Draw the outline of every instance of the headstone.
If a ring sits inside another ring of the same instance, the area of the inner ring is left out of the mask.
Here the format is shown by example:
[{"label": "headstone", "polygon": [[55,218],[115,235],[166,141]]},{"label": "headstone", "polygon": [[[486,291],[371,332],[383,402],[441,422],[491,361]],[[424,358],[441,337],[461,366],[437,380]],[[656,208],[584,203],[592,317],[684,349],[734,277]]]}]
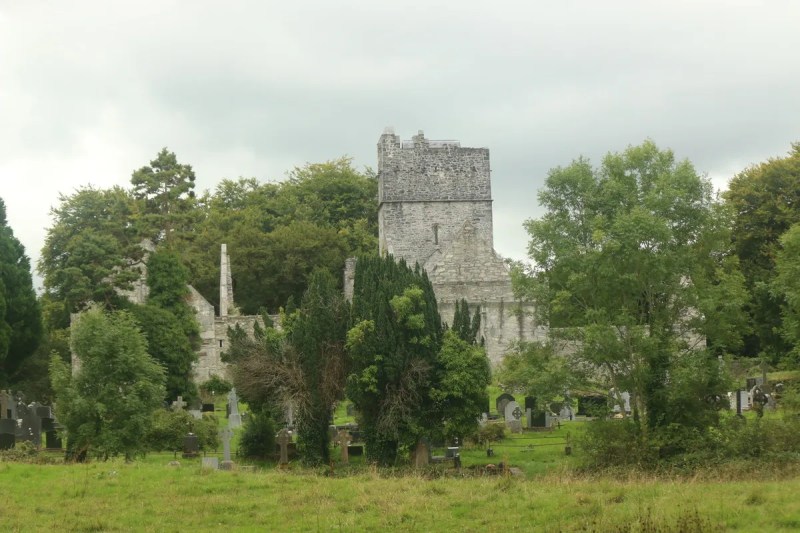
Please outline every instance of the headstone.
[{"label": "headstone", "polygon": [[346,403],[346,416],[354,416],[355,414],[355,408],[353,404],[352,403],[348,403],[347,405]]},{"label": "headstone", "polygon": [[765,408],[770,411],[775,411],[777,408],[777,403],[774,394],[767,394],[767,402]]},{"label": "headstone", "polygon": [[487,425],[489,419],[488,417],[488,413],[485,412],[481,414],[481,416],[478,421],[480,427],[483,427]]},{"label": "headstone", "polygon": [[504,393],[497,397],[495,405],[497,412],[499,415],[503,416],[505,412],[506,405],[510,402],[516,400],[512,395],[507,393]]},{"label": "headstone", "polygon": [[360,444],[351,444],[349,445],[348,446],[348,456],[363,456],[364,454],[364,446]]},{"label": "headstone", "polygon": [[204,412],[212,412],[212,414],[215,410],[215,407],[213,403],[204,403],[203,405],[202,403],[201,411]]},{"label": "headstone", "polygon": [[229,422],[228,426],[232,429],[235,429],[241,426],[241,417],[239,413],[238,406],[238,397],[236,393],[235,388],[232,388],[228,395],[228,404],[230,408]]},{"label": "headstone", "polygon": [[526,396],[524,399],[524,407],[527,411],[527,409],[531,409],[532,411],[536,411],[537,407],[537,399],[536,397]]},{"label": "headstone", "polygon": [[414,468],[421,468],[426,466],[430,463],[431,451],[429,445],[425,440],[419,440],[415,448],[412,461]]},{"label": "headstone", "polygon": [[277,442],[280,447],[280,453],[279,464],[283,465],[288,464],[288,446],[291,439],[289,432],[286,428],[283,428],[278,434]]},{"label": "headstone", "polygon": [[45,447],[48,449],[58,450],[63,449],[63,445],[62,440],[59,435],[59,433],[63,428],[54,418],[53,421],[52,428],[45,432]]},{"label": "headstone", "polygon": [[613,390],[609,392],[611,399],[614,404],[614,408],[613,409],[615,413],[621,413],[624,407],[625,413],[631,413],[630,399],[630,395],[628,392],[624,391],[620,393],[623,405],[619,405],[617,402],[617,395]]},{"label": "headstone", "polygon": [[4,419],[0,419],[0,450],[10,449],[15,446],[17,426],[16,420],[6,418]]},{"label": "headstone", "polygon": [[216,457],[203,457],[202,460],[201,467],[204,469],[211,469],[215,470],[219,469],[219,459]]},{"label": "headstone", "polygon": [[547,419],[546,415],[544,411],[539,411],[532,414],[531,427],[536,428],[543,428],[547,427],[546,423]]},{"label": "headstone", "polygon": [[512,433],[522,433],[522,424],[521,420],[523,413],[519,405],[516,401],[509,401],[505,406],[504,416],[508,427],[509,427]]},{"label": "headstone", "polygon": [[345,464],[349,462],[349,451],[348,447],[352,439],[349,433],[346,429],[338,431],[336,441],[341,449],[341,462]]},{"label": "headstone", "polygon": [[196,434],[190,433],[184,437],[183,445],[183,449],[182,458],[193,458],[199,456],[199,440]]},{"label": "headstone", "polygon": [[41,445],[41,419],[37,416],[36,411],[37,405],[32,404],[25,411],[22,420],[22,438],[17,440],[29,441],[37,447]]},{"label": "headstone", "polygon": [[532,428],[534,427],[533,423],[534,413],[533,409],[529,408],[526,408],[525,413],[525,427],[528,428]]},{"label": "headstone", "polygon": [[192,417],[199,420],[202,419],[202,411],[198,409],[192,409],[188,410],[188,412]]},{"label": "headstone", "polygon": [[221,432],[222,439],[223,443],[223,460],[220,466],[221,470],[233,470],[234,464],[231,458],[231,450],[230,441],[234,434],[232,429],[228,427]]},{"label": "headstone", "polygon": [[178,411],[183,410],[183,408],[188,404],[183,400],[182,396],[178,396],[176,401],[172,401],[171,407],[173,411]]},{"label": "headstone", "polygon": [[6,390],[2,390],[0,393],[0,419],[8,419],[12,418],[11,414],[11,406],[13,402],[13,398],[11,394]]},{"label": "headstone", "polygon": [[743,390],[738,391],[739,401],[738,399],[742,411],[749,410],[751,407],[749,401],[749,394],[747,390]]},{"label": "headstone", "polygon": [[569,421],[573,420],[574,414],[571,405],[566,402],[559,413],[560,420]]}]

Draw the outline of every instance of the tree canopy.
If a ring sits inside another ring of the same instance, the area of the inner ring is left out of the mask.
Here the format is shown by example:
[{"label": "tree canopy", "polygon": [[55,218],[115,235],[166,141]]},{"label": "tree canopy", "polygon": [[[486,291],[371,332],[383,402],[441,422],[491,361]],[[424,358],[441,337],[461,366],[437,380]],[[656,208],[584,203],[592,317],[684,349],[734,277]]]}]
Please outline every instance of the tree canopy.
[{"label": "tree canopy", "polygon": [[[736,258],[731,252],[727,212],[714,199],[709,180],[698,175],[689,161],[677,161],[671,151],[658,149],[652,141],[607,155],[597,170],[583,157],[566,167],[552,169],[538,198],[547,211],[540,219],[528,220],[525,225],[530,237],[529,253],[535,264],[532,270],[515,272],[517,293],[535,299],[541,318],[551,324],[550,335],[571,341],[574,351],[570,356],[576,368],[590,369],[596,388],[631,392],[634,415],[643,431],[675,422],[679,412],[670,404],[676,384],[677,368],[694,360],[692,353],[720,353],[739,347],[739,334],[747,327],[740,310],[747,298]],[[695,372],[695,379],[705,379],[702,396],[720,394],[723,386],[719,372]],[[717,358],[707,354],[698,363],[714,368]],[[699,424],[701,412],[694,413]]]},{"label": "tree canopy", "polygon": [[800,143],[795,143],[786,157],[773,159],[747,168],[732,179],[723,197],[734,213],[731,236],[735,251],[740,261],[750,299],[746,308],[753,327],[752,334],[747,336],[742,354],[752,356],[766,355],[771,362],[775,363],[791,349],[788,339],[782,335],[781,312],[784,302],[782,293],[773,291],[771,285],[775,276],[775,262],[781,248],[781,237],[794,224],[800,222]]}]

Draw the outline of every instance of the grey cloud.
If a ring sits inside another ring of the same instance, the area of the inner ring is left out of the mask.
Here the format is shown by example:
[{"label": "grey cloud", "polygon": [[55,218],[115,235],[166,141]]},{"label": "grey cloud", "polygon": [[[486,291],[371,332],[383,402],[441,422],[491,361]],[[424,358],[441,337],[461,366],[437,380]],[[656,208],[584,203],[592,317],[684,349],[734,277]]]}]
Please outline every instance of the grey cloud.
[{"label": "grey cloud", "polygon": [[391,125],[406,139],[422,128],[430,138],[457,138],[465,144],[491,148],[498,251],[521,259],[527,245],[521,222],[540,213],[535,196],[549,169],[585,154],[598,164],[603,155],[649,138],[691,160],[719,186],[745,166],[784,153],[798,136],[800,72],[794,65],[800,37],[795,28],[800,8],[792,1],[620,2],[460,2],[408,0],[390,3],[361,1],[329,2],[138,2],[130,7],[96,1],[61,3],[6,3],[0,9],[0,112],[5,120],[0,135],[0,194],[9,206],[9,218],[32,256],[38,255],[55,191],[69,192],[81,184],[126,184],[132,170],[146,164],[164,144],[196,168],[201,188],[212,188],[221,177],[253,176],[279,180],[291,166],[350,154],[358,166],[375,166],[376,142],[384,126]]}]

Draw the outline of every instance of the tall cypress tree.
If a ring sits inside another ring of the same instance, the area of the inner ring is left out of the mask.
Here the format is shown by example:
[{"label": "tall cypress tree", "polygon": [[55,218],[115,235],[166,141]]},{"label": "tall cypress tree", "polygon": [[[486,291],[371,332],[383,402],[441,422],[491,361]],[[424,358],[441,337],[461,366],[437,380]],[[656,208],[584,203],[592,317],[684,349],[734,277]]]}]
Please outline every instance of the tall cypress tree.
[{"label": "tall cypress tree", "polygon": [[33,287],[29,258],[25,255],[23,246],[14,236],[12,229],[7,224],[5,203],[0,198],[0,386],[8,384],[14,377],[22,362],[34,353],[41,339],[42,331],[42,323],[40,310]]},{"label": "tall cypress tree", "polygon": [[442,342],[442,327],[432,287],[426,275],[418,266],[413,270],[403,261],[396,262],[391,256],[383,257],[361,257],[358,262],[355,275],[351,329],[348,333],[348,346],[351,358],[352,370],[348,378],[348,395],[360,413],[360,422],[365,438],[367,458],[383,465],[394,464],[400,445],[412,445],[420,435],[428,433],[432,424],[438,423],[435,416],[431,416],[432,404],[429,394],[436,370],[438,353]]},{"label": "tall cypress tree", "polygon": [[348,313],[348,306],[335,280],[327,271],[319,270],[312,274],[308,288],[304,296],[298,313],[291,323],[290,341],[297,355],[306,389],[298,415],[298,442],[301,455],[308,465],[328,464],[330,442],[328,430],[333,402],[341,399],[347,367],[345,344]]}]

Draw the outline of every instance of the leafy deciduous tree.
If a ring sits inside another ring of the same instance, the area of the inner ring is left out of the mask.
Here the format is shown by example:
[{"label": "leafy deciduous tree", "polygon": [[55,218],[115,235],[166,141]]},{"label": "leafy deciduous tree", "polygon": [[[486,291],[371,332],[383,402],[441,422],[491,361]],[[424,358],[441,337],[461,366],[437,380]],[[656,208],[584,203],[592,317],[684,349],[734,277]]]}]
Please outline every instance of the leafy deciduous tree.
[{"label": "leafy deciduous tree", "polygon": [[744,355],[753,356],[766,355],[772,362],[776,362],[791,349],[781,331],[781,309],[783,305],[782,293],[770,290],[775,274],[775,261],[781,245],[780,238],[792,225],[800,222],[800,143],[795,143],[786,157],[772,159],[744,170],[732,179],[724,196],[726,203],[734,210],[732,241],[744,275],[750,299],[747,308],[753,328],[752,335],[747,336],[743,351]]},{"label": "leafy deciduous tree", "polygon": [[77,459],[89,455],[104,458],[124,453],[127,460],[146,451],[145,435],[152,422],[152,414],[162,403],[164,395],[164,369],[147,354],[147,342],[132,316],[123,311],[104,314],[100,309],[92,309],[83,314],[72,330],[72,349],[80,361],[80,367],[74,377],[68,364],[57,355],[52,356],[50,371],[56,398],[56,414],[66,429],[69,450]]},{"label": "leafy deciduous tree", "polygon": [[[649,428],[665,426],[683,417],[670,403],[672,390],[683,385],[675,381],[680,360],[708,344],[713,353],[737,347],[738,333],[747,327],[739,310],[746,299],[738,263],[729,252],[728,215],[713,199],[710,181],[697,175],[689,161],[677,162],[671,151],[661,151],[651,141],[606,157],[597,171],[584,159],[575,160],[569,167],[552,169],[538,198],[547,211],[542,218],[525,222],[531,238],[528,252],[537,265],[524,276],[516,269],[517,291],[535,299],[542,319],[551,322],[551,334],[574,342],[573,366],[588,370],[601,386],[631,393],[635,418],[646,440]],[[712,378],[700,388],[711,397],[721,392],[722,381]],[[717,358],[705,354],[707,364],[714,366]],[[692,413],[699,424],[703,413]]]},{"label": "leafy deciduous tree", "polygon": [[118,288],[130,289],[130,283],[140,275],[131,265],[142,258],[143,252],[133,225],[135,206],[129,193],[119,187],[103,190],[85,187],[68,196],[60,195],[58,207],[52,209],[53,225],[48,231],[38,266],[39,272],[43,275],[45,289],[54,299],[65,301],[69,312],[82,311],[91,301],[110,309],[119,308],[122,300],[117,292]]},{"label": "leafy deciduous tree", "polygon": [[776,262],[776,274],[772,285],[774,294],[785,302],[782,309],[782,332],[791,347],[786,363],[795,369],[800,363],[800,223],[792,226],[780,239],[782,249],[777,252]]}]

